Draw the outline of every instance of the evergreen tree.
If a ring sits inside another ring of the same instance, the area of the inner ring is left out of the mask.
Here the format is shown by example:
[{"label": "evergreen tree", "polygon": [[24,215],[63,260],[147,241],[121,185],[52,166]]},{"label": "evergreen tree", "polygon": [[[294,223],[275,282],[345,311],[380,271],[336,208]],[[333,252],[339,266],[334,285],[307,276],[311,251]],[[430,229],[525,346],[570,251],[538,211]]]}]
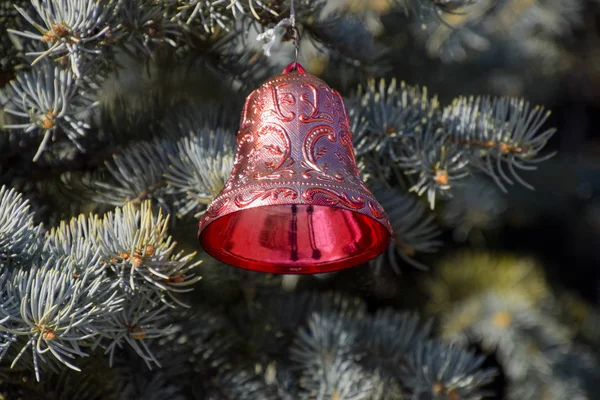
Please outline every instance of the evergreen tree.
[{"label": "evergreen tree", "polygon": [[[540,212],[559,203],[533,188],[545,179],[538,166],[560,167],[552,140],[558,135],[547,107],[558,103],[565,82],[594,57],[590,15],[598,15],[598,4],[576,0],[5,0],[0,4],[0,399],[425,399],[474,400],[489,398],[525,400],[598,399],[598,318],[594,306],[564,288],[537,259],[500,250],[506,221],[522,210]],[[281,72],[297,55],[298,61],[344,95],[361,175],[389,216],[395,234],[387,251],[368,263],[346,271],[312,276],[272,275],[234,269],[203,254],[197,240],[196,222],[228,180],[235,158],[235,136],[245,97],[266,79]],[[467,246],[479,251],[441,252]]]}]

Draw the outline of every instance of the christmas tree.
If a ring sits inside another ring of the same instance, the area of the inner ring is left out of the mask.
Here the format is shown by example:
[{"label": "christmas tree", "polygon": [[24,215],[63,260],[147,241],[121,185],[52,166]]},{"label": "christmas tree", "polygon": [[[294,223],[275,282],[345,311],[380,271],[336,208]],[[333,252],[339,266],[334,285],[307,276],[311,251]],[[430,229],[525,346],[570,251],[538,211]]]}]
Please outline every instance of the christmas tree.
[{"label": "christmas tree", "polygon": [[[600,319],[596,306],[599,220],[594,200],[597,190],[593,150],[582,152],[600,91],[598,28],[599,3],[575,0],[10,0],[0,2],[0,399],[384,399],[509,400],[596,399],[600,393]],[[229,266],[210,257],[198,243],[198,221],[225,187],[236,161],[236,140],[245,99],[267,79],[280,74],[288,65],[301,66],[343,95],[357,171],[387,215],[394,235],[383,253],[353,268],[318,274],[272,274]]]}]

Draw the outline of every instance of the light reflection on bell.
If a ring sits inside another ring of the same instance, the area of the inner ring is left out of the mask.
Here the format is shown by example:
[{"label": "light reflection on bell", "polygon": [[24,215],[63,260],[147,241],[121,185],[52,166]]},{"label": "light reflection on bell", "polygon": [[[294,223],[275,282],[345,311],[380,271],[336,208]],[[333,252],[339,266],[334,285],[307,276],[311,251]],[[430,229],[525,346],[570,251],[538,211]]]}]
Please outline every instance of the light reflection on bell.
[{"label": "light reflection on bell", "polygon": [[387,247],[392,233],[391,226],[382,208],[361,180],[356,165],[349,124],[342,97],[318,78],[309,74],[298,64],[290,64],[281,75],[271,78],[248,96],[242,115],[237,141],[238,145],[235,163],[230,177],[223,190],[211,204],[199,222],[199,239],[206,252],[221,261],[237,267],[270,273],[303,274],[328,272],[354,266],[375,257]]}]

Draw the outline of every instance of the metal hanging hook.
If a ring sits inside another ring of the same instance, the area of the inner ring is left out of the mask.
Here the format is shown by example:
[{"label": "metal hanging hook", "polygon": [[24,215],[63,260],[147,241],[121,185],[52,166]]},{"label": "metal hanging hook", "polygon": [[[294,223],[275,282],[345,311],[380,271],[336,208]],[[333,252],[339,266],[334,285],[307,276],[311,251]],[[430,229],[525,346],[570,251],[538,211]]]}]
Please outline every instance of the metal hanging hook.
[{"label": "metal hanging hook", "polygon": [[295,55],[294,53],[294,62],[293,60],[294,69],[296,69],[298,64],[299,49],[300,45],[300,40],[299,31],[296,26],[290,26],[287,33],[293,42]]},{"label": "metal hanging hook", "polygon": [[294,69],[297,69],[299,52],[300,40],[300,36],[298,28],[296,26],[295,11],[294,4],[294,0],[290,0],[290,20],[291,24],[289,33],[293,41],[295,54],[294,57]]}]

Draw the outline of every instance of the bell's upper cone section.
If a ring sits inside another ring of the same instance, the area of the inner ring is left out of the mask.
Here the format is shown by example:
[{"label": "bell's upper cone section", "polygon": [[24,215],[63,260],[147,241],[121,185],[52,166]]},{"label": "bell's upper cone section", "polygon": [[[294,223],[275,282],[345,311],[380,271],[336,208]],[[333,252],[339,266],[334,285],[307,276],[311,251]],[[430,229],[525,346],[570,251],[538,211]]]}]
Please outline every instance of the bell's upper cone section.
[{"label": "bell's upper cone section", "polygon": [[336,184],[351,184],[366,190],[360,178],[355,159],[349,122],[341,95],[316,77],[301,71],[292,71],[269,79],[262,86],[251,93],[246,102],[242,115],[238,137],[237,157],[233,172],[235,179],[229,182],[234,186],[245,185],[248,178],[255,181],[282,180],[297,181],[302,180]]},{"label": "bell's upper cone section", "polygon": [[[390,224],[382,208],[363,183],[356,165],[349,123],[342,96],[318,78],[305,72],[299,64],[291,64],[282,74],[271,78],[248,96],[242,114],[237,140],[237,152],[232,173],[223,190],[208,208],[199,225],[199,235],[204,248],[219,259],[246,268],[256,269],[248,259],[243,264],[223,256],[223,246],[232,248],[232,243],[227,244],[227,232],[220,233],[214,229],[210,229],[210,235],[223,235],[223,241],[206,239],[202,231],[217,219],[234,213],[246,213],[258,207],[292,205],[313,206],[311,217],[319,216],[339,221],[346,220],[351,213],[357,213],[364,216],[354,220],[354,230],[373,230],[370,221],[376,222],[375,227],[380,226],[386,234],[376,233],[372,239],[378,241],[372,249],[381,247],[379,242],[384,241],[386,245],[392,232]],[[314,207],[328,207],[352,212],[343,216],[321,211],[313,214]],[[265,219],[238,216],[229,218],[236,221],[261,220]],[[228,223],[222,226],[231,233],[235,223]],[[358,260],[357,253],[344,257]],[[269,262],[274,263],[280,262],[276,256]],[[301,260],[289,261],[298,265],[302,264]],[[321,260],[320,263],[330,263],[335,260]],[[257,208],[253,213],[268,212]],[[285,207],[285,215],[291,215]],[[364,234],[361,240],[366,241]]]}]

